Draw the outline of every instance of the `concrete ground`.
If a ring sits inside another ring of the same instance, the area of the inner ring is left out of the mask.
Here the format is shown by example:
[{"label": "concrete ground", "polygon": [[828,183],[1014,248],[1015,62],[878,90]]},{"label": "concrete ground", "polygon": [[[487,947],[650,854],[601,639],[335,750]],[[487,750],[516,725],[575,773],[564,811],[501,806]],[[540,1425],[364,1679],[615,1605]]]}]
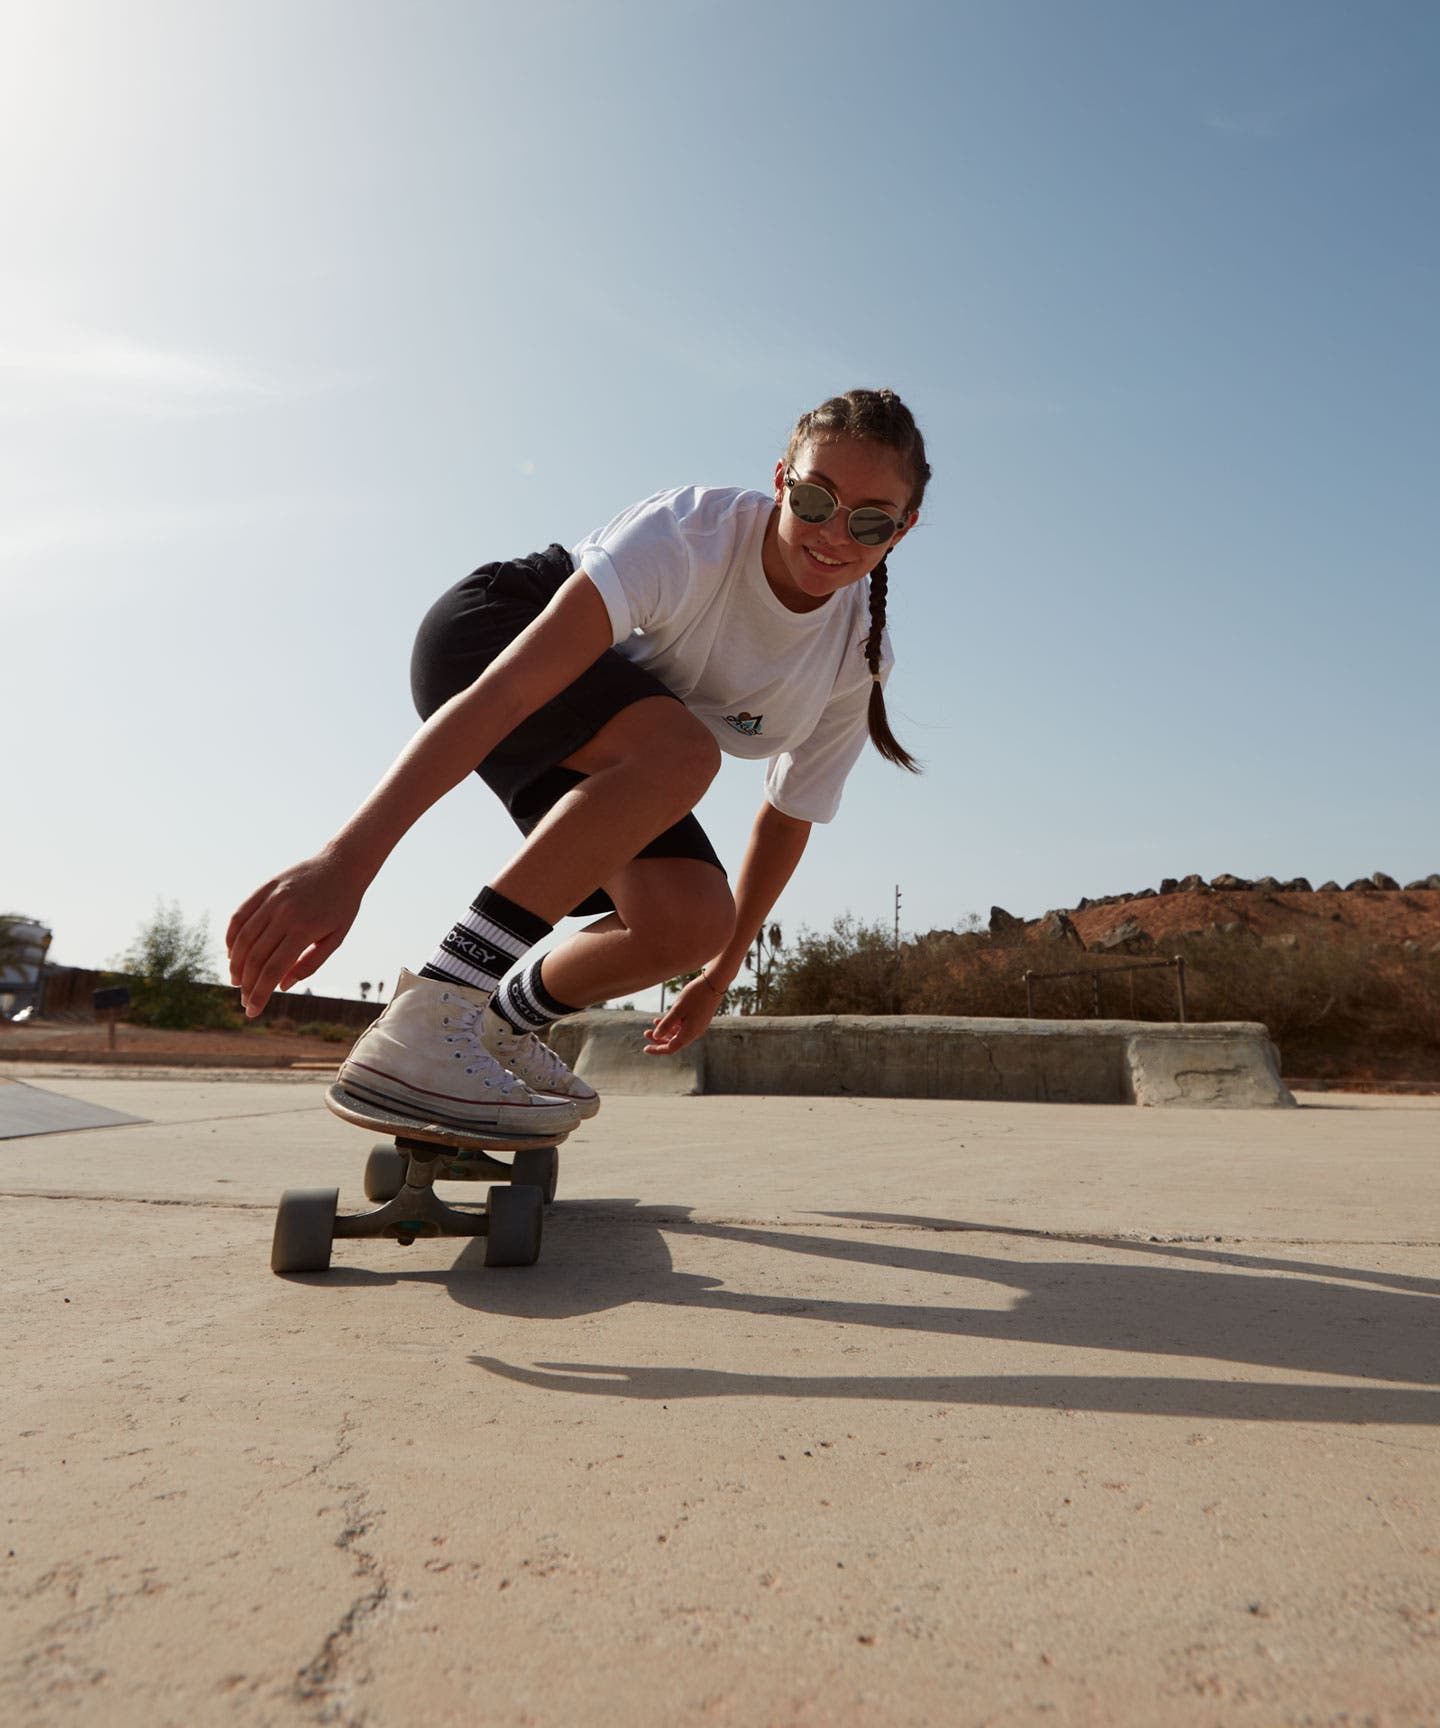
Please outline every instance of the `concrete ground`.
[{"label": "concrete ground", "polygon": [[1158,1112],[1121,1107],[737,1097],[614,1099],[562,1149],[561,1189],[537,1267],[487,1270],[479,1241],[340,1242],[329,1275],[280,1280],[267,1269],[274,1204],[284,1186],[335,1183],[355,1208],[368,1138],[322,1108],[323,1081],[11,1069],[15,1078],[149,1122],[0,1140],[6,1242],[0,1718],[12,1728],[236,1725],[768,1725],[772,1728],[1016,1724],[1404,1725],[1440,1723],[1440,1159],[1440,1100],[1310,1096],[1297,1111]]}]

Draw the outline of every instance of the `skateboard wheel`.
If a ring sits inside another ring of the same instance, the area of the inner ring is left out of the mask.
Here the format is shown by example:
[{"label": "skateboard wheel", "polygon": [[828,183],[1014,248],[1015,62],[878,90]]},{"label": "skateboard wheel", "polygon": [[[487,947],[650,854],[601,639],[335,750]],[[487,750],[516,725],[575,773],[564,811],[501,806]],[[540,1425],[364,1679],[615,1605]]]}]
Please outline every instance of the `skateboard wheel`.
[{"label": "skateboard wheel", "polygon": [[290,1189],[283,1194],[278,1208],[272,1247],[271,1268],[277,1274],[314,1273],[329,1269],[338,1201],[338,1188]]},{"label": "skateboard wheel", "polygon": [[376,1145],[369,1154],[364,1171],[363,1188],[367,1199],[376,1203],[386,1202],[398,1195],[404,1186],[408,1171],[408,1157],[392,1146]]},{"label": "skateboard wheel", "polygon": [[534,1185],[493,1186],[488,1190],[486,1204],[487,1224],[485,1265],[495,1267],[532,1265],[540,1254],[544,1203],[542,1191]]},{"label": "skateboard wheel", "polygon": [[516,1152],[512,1158],[512,1184],[535,1186],[541,1190],[544,1202],[548,1204],[554,1201],[558,1184],[559,1154],[556,1147],[528,1148]]}]

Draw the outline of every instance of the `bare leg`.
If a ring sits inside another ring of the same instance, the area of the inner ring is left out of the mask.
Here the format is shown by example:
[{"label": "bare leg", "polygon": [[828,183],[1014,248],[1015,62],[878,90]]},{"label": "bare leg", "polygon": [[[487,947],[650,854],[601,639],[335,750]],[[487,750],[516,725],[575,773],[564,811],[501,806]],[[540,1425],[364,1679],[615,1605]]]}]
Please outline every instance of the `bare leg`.
[{"label": "bare leg", "polygon": [[703,726],[678,701],[655,696],[628,706],[563,764],[588,777],[557,803],[490,884],[500,893],[553,925],[601,884],[608,884],[643,846],[694,808],[720,765],[718,747]]},{"label": "bare leg", "polygon": [[734,904],[726,878],[711,864],[689,858],[632,859],[603,885],[618,910],[572,936],[545,955],[541,974],[546,989],[561,1001],[583,1007],[650,987],[681,972],[697,969],[723,949],[733,933]]}]

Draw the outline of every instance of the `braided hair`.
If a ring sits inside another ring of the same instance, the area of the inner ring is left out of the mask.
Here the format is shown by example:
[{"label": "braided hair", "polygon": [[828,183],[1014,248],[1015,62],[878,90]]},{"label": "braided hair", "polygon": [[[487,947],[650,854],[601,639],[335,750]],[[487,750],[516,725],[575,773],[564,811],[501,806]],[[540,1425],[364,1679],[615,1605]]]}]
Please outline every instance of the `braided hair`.
[{"label": "braided hair", "polygon": [[[844,437],[880,445],[894,452],[912,485],[905,516],[919,509],[931,473],[922,436],[912,415],[898,395],[889,389],[863,390],[845,392],[801,416],[792,433],[785,458],[787,468],[798,459],[803,446],[814,438]],[[869,575],[870,628],[861,646],[872,680],[866,720],[871,741],[883,759],[912,772],[920,772],[920,763],[896,740],[888,720],[880,675],[882,637],[885,629],[888,588],[888,551]]]},{"label": "braided hair", "polygon": [[921,765],[897,740],[889,724],[880,677],[881,642],[885,627],[888,584],[887,560],[883,558],[869,576],[870,628],[863,645],[863,652],[872,677],[867,714],[867,727],[872,743],[884,759],[913,773],[921,772]]}]

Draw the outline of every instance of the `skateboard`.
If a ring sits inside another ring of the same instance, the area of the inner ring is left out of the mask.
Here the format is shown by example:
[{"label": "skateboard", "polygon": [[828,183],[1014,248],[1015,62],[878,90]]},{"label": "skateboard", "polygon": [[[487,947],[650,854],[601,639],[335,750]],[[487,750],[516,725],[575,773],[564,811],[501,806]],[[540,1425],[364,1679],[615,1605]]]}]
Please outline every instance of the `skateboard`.
[{"label": "skateboard", "polygon": [[[324,1102],[341,1119],[393,1138],[393,1145],[374,1146],[366,1163],[363,1185],[366,1198],[378,1204],[375,1211],[340,1216],[337,1188],[288,1189],[280,1199],[272,1245],[271,1268],[277,1274],[326,1272],[335,1239],[387,1236],[407,1246],[421,1236],[484,1236],[486,1266],[533,1265],[539,1256],[545,1205],[555,1197],[558,1179],[558,1145],[566,1136],[489,1133],[466,1134],[442,1123],[428,1123],[355,1099],[338,1083],[330,1086]],[[475,1181],[484,1179],[502,1185],[489,1188],[482,1211],[449,1205],[433,1191],[437,1180]],[[495,1151],[511,1152],[509,1163],[491,1156]]]}]

